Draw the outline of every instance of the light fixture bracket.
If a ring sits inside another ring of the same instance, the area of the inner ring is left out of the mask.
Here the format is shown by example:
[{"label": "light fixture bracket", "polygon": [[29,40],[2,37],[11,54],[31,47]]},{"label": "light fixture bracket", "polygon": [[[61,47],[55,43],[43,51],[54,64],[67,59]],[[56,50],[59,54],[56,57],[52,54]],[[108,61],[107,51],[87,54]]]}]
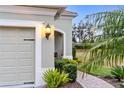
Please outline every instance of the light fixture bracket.
[{"label": "light fixture bracket", "polygon": [[51,33],[45,33],[46,37],[47,41],[48,40]]},{"label": "light fixture bracket", "polygon": [[[46,33],[45,34],[46,35],[46,38],[48,40],[50,35],[51,35],[51,28],[49,24],[46,25]],[[49,29],[49,30],[48,29]],[[48,30],[48,31],[47,31]]]}]

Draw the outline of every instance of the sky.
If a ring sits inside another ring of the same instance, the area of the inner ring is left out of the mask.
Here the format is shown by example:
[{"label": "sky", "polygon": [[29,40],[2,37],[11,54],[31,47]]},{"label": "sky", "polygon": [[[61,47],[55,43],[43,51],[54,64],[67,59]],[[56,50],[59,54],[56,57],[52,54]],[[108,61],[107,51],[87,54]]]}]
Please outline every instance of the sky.
[{"label": "sky", "polygon": [[87,14],[91,14],[99,12],[110,11],[120,9],[124,9],[124,5],[69,5],[67,8],[67,10],[73,11],[78,13],[78,16],[74,18],[72,22],[74,23],[72,24],[77,23],[79,23],[82,18],[83,20],[83,16],[84,18]]}]

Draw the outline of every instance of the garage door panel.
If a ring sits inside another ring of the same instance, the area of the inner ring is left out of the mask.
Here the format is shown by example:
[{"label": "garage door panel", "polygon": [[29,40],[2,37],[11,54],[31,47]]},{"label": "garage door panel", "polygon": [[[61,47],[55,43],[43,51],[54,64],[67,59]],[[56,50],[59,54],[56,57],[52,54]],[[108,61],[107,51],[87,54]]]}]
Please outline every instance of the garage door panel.
[{"label": "garage door panel", "polygon": [[10,67],[23,66],[34,66],[34,59],[33,58],[31,59],[0,59],[0,67]]},{"label": "garage door panel", "polygon": [[[27,82],[34,82],[34,60],[35,62],[34,54],[35,48],[34,50],[35,41],[31,41],[35,38],[34,29],[30,28],[23,28],[5,27],[0,27],[0,86],[3,85],[19,84],[23,84]],[[25,40],[25,39],[29,39],[29,40]],[[32,40],[30,40],[31,38]]]},{"label": "garage door panel", "polygon": [[17,76],[16,74],[1,74],[0,79],[0,86],[2,82],[4,83],[5,82],[9,82],[18,81]]},{"label": "garage door panel", "polygon": [[[6,39],[2,38],[0,39],[0,43],[7,44],[11,44],[11,43],[14,44],[23,43],[21,44],[26,43],[26,44],[29,43],[29,44],[35,41],[23,41],[26,39],[34,39],[32,38],[28,38],[18,39],[20,40],[14,39],[17,37],[13,38],[7,38],[9,39],[4,38]],[[11,41],[12,42],[10,42],[10,41]]]},{"label": "garage door panel", "polygon": [[20,74],[19,75],[19,80],[24,82],[28,82],[26,81],[30,82],[34,82],[34,75],[33,77],[32,73],[22,73]]},{"label": "garage door panel", "polygon": [[17,67],[0,67],[0,74],[8,74],[13,73],[11,74],[22,73],[33,73],[35,71],[31,68],[34,66],[21,66],[23,67],[19,66],[15,66]]},{"label": "garage door panel", "polygon": [[20,53],[16,52],[0,52],[0,59],[6,59],[4,58],[8,59],[6,58],[10,59],[14,59],[15,57],[15,59],[19,58],[30,59],[32,58],[34,54],[31,53],[33,52],[18,52]]},{"label": "garage door panel", "polygon": [[[8,31],[6,30],[1,30],[1,27],[0,30],[0,37],[3,38],[7,37],[10,38],[14,38],[15,37],[16,39],[17,35],[15,31],[14,32],[9,30]],[[14,33],[14,34],[13,35],[13,33]]]},{"label": "garage door panel", "polygon": [[[8,38],[13,37],[17,37],[15,38],[22,37],[31,37],[32,38],[33,36],[33,39],[35,34],[34,33],[34,29],[30,28],[16,28],[12,27],[14,28],[8,27],[0,27],[0,36],[3,37],[10,37]],[[3,31],[4,31],[4,32],[3,33]],[[29,32],[30,32],[30,33],[29,34]]]},{"label": "garage door panel", "polygon": [[31,39],[35,39],[34,34],[30,33],[25,34],[27,33],[24,34],[26,35],[22,34],[23,35],[20,34],[18,38],[19,39],[26,38]]},{"label": "garage door panel", "polygon": [[17,62],[18,64],[17,60],[13,59],[0,59],[0,67],[13,67],[17,66]]},{"label": "garage door panel", "polygon": [[1,44],[0,47],[0,52],[31,52],[29,51],[34,49],[33,45],[34,47],[33,43],[32,45],[30,44],[20,45],[16,45],[10,44],[12,45],[6,44]]},{"label": "garage door panel", "polygon": [[18,67],[18,73],[33,73],[35,71],[31,68],[34,66],[24,66],[22,67]]},{"label": "garage door panel", "polygon": [[18,52],[16,56],[17,58],[21,58],[24,59],[22,58],[27,59],[32,59],[33,56],[34,58],[34,54],[31,52],[20,52],[19,53]]},{"label": "garage door panel", "polygon": [[16,44],[18,42],[23,42],[23,40],[17,40],[15,36],[15,38],[2,38],[1,36],[0,40],[0,44],[1,43],[5,44],[4,43],[10,44],[8,43],[15,43]]},{"label": "garage door panel", "polygon": [[34,66],[34,59],[19,59],[18,61],[18,65],[21,66]]},{"label": "garage door panel", "polygon": [[[13,74],[17,73],[17,67],[0,67],[0,74]],[[0,77],[1,77],[1,76],[0,75]]]}]

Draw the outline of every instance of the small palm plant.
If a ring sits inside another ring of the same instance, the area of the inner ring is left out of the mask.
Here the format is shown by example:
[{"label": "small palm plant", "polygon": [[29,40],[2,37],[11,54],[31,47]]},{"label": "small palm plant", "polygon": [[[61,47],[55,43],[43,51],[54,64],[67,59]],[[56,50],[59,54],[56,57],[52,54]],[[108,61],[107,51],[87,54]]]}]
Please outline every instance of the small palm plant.
[{"label": "small palm plant", "polygon": [[68,74],[67,74],[63,72],[60,73],[57,69],[53,70],[54,69],[48,69],[47,71],[43,73],[43,80],[48,84],[46,85],[50,88],[55,88],[59,87],[64,84],[68,82],[69,82],[70,79],[68,78]]},{"label": "small palm plant", "polygon": [[114,66],[116,67],[112,67],[111,73],[114,78],[118,79],[118,81],[122,81],[120,80],[124,79],[124,66]]},{"label": "small palm plant", "polygon": [[124,88],[124,80],[121,80],[120,86],[123,88]]}]

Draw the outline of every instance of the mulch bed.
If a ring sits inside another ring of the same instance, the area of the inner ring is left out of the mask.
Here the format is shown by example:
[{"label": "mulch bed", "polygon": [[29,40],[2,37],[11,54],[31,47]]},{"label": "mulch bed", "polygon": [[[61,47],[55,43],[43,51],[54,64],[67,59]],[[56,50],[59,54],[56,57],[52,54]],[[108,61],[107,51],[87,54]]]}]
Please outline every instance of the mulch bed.
[{"label": "mulch bed", "polygon": [[[58,88],[83,88],[78,82],[74,82],[72,83],[68,83]],[[47,86],[42,87],[45,88],[47,88]]]},{"label": "mulch bed", "polygon": [[59,88],[83,88],[78,82],[74,82],[72,83],[68,83],[61,87]]},{"label": "mulch bed", "polygon": [[116,88],[121,88],[120,83],[118,80],[111,77],[102,77],[98,76],[96,77],[100,78],[114,86]]}]

